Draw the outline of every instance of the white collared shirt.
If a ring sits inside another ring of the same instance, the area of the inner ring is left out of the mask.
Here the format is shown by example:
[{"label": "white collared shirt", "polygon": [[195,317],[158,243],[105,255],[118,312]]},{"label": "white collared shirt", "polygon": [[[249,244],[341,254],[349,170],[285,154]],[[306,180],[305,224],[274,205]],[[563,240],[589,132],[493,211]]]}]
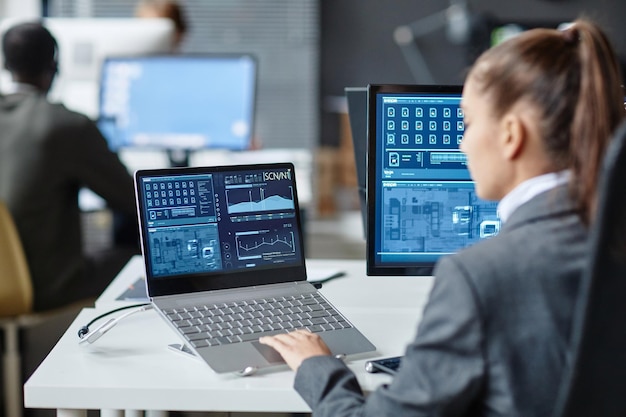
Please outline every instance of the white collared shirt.
[{"label": "white collared shirt", "polygon": [[18,83],[13,81],[8,84],[3,92],[6,94],[29,93],[38,92],[39,90],[33,85],[25,83]]},{"label": "white collared shirt", "polygon": [[539,194],[567,183],[570,178],[570,170],[550,173],[541,175],[527,180],[521,183],[500,200],[497,209],[499,217],[502,223],[505,223],[513,212],[520,206]]}]

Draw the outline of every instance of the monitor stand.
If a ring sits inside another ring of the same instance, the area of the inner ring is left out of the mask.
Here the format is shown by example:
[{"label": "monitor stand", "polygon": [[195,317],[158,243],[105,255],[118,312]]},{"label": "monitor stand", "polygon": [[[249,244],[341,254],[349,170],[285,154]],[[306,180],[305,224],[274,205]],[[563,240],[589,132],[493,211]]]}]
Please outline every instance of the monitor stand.
[{"label": "monitor stand", "polygon": [[171,149],[166,151],[169,159],[170,167],[189,167],[189,159],[190,151],[182,149]]}]

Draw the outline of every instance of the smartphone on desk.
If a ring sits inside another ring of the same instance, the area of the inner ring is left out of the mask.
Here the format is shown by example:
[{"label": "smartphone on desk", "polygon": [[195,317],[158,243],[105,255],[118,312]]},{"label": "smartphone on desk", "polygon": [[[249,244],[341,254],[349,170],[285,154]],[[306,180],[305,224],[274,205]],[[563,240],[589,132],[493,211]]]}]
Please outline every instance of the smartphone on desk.
[{"label": "smartphone on desk", "polygon": [[365,371],[372,373],[383,372],[388,374],[395,375],[399,367],[402,357],[398,356],[396,357],[392,357],[375,360],[368,361],[365,365]]}]

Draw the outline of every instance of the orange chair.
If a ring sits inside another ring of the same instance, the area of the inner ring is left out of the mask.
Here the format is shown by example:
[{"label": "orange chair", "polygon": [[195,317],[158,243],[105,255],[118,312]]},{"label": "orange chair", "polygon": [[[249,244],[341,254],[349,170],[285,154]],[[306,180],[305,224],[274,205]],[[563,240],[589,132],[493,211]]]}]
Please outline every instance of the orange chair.
[{"label": "orange chair", "polygon": [[3,391],[5,406],[4,415],[11,417],[19,417],[23,415],[22,374],[22,356],[23,350],[20,344],[20,330],[49,323],[56,319],[69,314],[77,314],[83,306],[92,304],[93,300],[86,300],[44,313],[36,313],[32,311],[33,301],[33,291],[29,268],[26,259],[21,241],[12,217],[4,202],[0,201],[0,327],[4,335],[3,370]]}]

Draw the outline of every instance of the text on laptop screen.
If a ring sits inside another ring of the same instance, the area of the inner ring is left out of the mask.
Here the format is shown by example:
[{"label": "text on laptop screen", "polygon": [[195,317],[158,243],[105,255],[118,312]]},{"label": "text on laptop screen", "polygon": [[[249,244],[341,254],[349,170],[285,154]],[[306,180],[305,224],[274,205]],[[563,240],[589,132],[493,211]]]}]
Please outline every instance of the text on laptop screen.
[{"label": "text on laptop screen", "polygon": [[156,278],[192,274],[218,273],[281,265],[292,265],[303,262],[302,237],[299,232],[296,194],[293,168],[277,168],[206,172],[176,174],[174,170],[158,176],[141,176],[137,185],[142,204],[144,254],[147,258],[148,275]]},{"label": "text on laptop screen", "polygon": [[205,148],[218,148],[239,150],[248,148],[252,137],[256,90],[256,62],[251,55],[173,55],[159,56],[108,58],[102,67],[99,117],[97,125],[113,150],[132,147],[191,150]]},{"label": "text on laptop screen", "polygon": [[466,164],[466,156],[458,150],[464,134],[463,112],[460,106],[462,86],[418,86],[378,85],[369,87],[368,96],[369,105],[368,214],[367,256],[368,275],[429,275],[440,256],[456,252],[462,248],[498,233],[500,224],[496,211],[497,203],[484,201],[477,197]]}]

